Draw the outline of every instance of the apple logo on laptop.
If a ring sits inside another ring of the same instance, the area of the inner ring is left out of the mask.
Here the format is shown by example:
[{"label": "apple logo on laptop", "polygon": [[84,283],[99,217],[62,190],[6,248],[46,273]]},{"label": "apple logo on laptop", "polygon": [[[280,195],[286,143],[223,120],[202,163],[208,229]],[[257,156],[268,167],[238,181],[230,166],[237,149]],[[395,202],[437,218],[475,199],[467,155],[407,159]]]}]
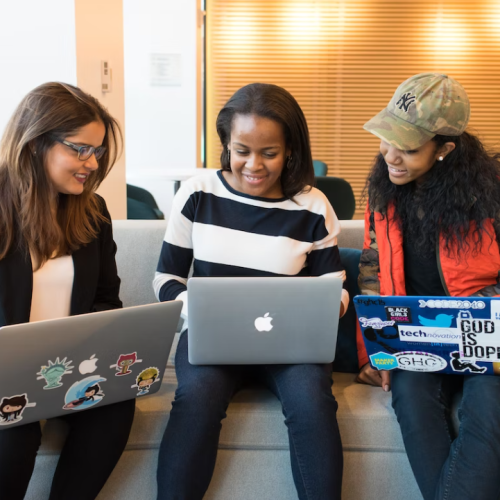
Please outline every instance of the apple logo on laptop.
[{"label": "apple logo on laptop", "polygon": [[269,312],[262,317],[257,317],[254,323],[255,324],[255,328],[260,332],[264,331],[266,332],[270,331],[273,327],[272,323],[270,322],[274,319],[271,317],[269,317]]},{"label": "apple logo on laptop", "polygon": [[93,354],[90,358],[90,359],[82,361],[79,366],[79,370],[82,375],[84,374],[93,373],[97,368],[96,364],[99,358],[95,358],[95,354]]}]

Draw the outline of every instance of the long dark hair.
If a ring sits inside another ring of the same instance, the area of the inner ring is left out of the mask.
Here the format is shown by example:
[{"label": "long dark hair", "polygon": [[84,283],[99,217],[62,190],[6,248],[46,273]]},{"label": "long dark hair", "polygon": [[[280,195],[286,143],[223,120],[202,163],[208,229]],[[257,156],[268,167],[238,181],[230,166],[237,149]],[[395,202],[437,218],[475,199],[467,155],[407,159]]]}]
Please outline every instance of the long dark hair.
[{"label": "long dark hair", "polygon": [[[97,235],[99,223],[103,221],[98,200],[94,192],[110,171],[118,156],[122,137],[118,123],[96,99],[78,88],[65,83],[51,82],[41,85],[28,93],[18,106],[7,126],[0,145],[0,261],[15,244],[22,242],[33,253],[38,268],[56,252],[58,256],[67,255],[93,240]],[[59,194],[57,215],[52,213],[53,189],[45,167],[47,155],[58,139],[64,139],[95,120],[104,124],[106,132],[102,145],[107,149],[99,161],[99,168],[89,175],[81,195]]]},{"label": "long dark hair", "polygon": [[[398,222],[419,253],[424,255],[435,250],[440,233],[444,238],[446,247],[449,251],[455,243],[459,252],[471,249],[474,253],[481,243],[485,219],[493,219],[498,232],[500,217],[500,163],[498,154],[489,154],[477,136],[464,132],[459,136],[453,137],[438,135],[433,138],[437,150],[447,142],[453,142],[456,148],[447,155],[443,161],[437,161],[418,185],[415,181],[404,185],[396,185],[390,181],[386,162],[381,153],[377,156],[366,185],[370,207],[385,216],[388,205],[394,203]],[[471,239],[466,237],[470,233],[472,221],[475,225]]]},{"label": "long dark hair", "polygon": [[290,199],[297,194],[305,190],[307,186],[313,186],[314,180],[314,171],[312,159],[308,126],[304,115],[299,105],[293,96],[283,88],[271,84],[253,83],[240,88],[228,101],[219,113],[216,123],[217,130],[222,146],[222,150],[220,159],[222,170],[230,171],[230,160],[227,148],[230,140],[232,124],[235,114],[248,115],[253,114],[276,121],[282,126],[284,132],[286,145],[291,151],[290,157],[281,174],[281,185],[284,196]]}]

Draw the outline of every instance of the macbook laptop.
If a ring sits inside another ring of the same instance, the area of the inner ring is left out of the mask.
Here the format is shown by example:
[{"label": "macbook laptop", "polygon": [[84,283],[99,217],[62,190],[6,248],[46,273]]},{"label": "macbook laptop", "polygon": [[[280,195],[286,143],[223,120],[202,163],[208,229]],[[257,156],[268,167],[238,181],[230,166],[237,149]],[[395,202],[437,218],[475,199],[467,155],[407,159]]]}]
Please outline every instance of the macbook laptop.
[{"label": "macbook laptop", "polygon": [[478,374],[495,375],[500,374],[500,298],[473,297],[371,296],[360,295],[353,299],[371,366],[375,369],[397,369],[421,372],[436,372],[452,374]]},{"label": "macbook laptop", "polygon": [[0,429],[84,410],[154,393],[159,389],[183,303],[175,301],[81,315],[58,319],[8,326],[0,328]]},{"label": "macbook laptop", "polygon": [[268,278],[246,277],[232,278],[192,278],[188,281],[189,361],[193,364],[279,364],[324,363],[332,362],[335,356],[342,286],[342,279],[333,277],[272,277]]}]

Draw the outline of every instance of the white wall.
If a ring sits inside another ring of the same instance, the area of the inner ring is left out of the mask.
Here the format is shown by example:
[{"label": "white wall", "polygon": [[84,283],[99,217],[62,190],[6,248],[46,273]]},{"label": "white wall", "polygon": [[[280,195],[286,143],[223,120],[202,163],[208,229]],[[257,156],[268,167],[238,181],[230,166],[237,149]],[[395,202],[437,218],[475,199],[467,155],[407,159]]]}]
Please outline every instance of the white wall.
[{"label": "white wall", "polygon": [[[119,123],[125,136],[124,86],[123,51],[123,15],[122,0],[75,0],[76,28],[77,82],[78,86],[98,99]],[[113,219],[126,219],[125,146],[123,153],[98,191],[105,199]],[[101,92],[101,60],[108,60],[112,73],[112,91],[108,93]]]},{"label": "white wall", "polygon": [[8,121],[21,99],[33,88],[47,81],[62,81],[75,85],[77,81],[76,75],[75,18],[74,2],[67,0],[17,0],[13,1],[1,0],[0,5],[0,133],[1,136]]},{"label": "white wall", "polygon": [[127,155],[127,182],[148,189],[153,195],[168,218],[173,191],[173,182],[165,179],[164,174],[170,169],[191,169],[199,166],[197,138],[197,6],[198,0],[123,0],[124,31],[125,91],[125,112]]}]

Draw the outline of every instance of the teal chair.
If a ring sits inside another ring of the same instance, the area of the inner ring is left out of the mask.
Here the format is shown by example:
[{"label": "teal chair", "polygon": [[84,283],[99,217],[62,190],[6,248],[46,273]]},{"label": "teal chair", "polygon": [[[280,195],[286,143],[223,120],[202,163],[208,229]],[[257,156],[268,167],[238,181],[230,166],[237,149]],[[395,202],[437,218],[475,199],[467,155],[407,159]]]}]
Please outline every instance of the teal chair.
[{"label": "teal chair", "polygon": [[351,220],[354,214],[356,205],[355,198],[351,185],[345,180],[341,178],[328,176],[317,176],[315,179],[317,188],[325,194],[333,208],[339,220]]},{"label": "teal chair", "polygon": [[152,194],[148,191],[139,187],[127,184],[127,219],[137,219],[141,220],[150,219],[164,219],[164,214],[160,211]]},{"label": "teal chair", "polygon": [[313,164],[315,175],[316,176],[326,176],[327,174],[327,164],[322,161],[318,160],[313,160]]}]

